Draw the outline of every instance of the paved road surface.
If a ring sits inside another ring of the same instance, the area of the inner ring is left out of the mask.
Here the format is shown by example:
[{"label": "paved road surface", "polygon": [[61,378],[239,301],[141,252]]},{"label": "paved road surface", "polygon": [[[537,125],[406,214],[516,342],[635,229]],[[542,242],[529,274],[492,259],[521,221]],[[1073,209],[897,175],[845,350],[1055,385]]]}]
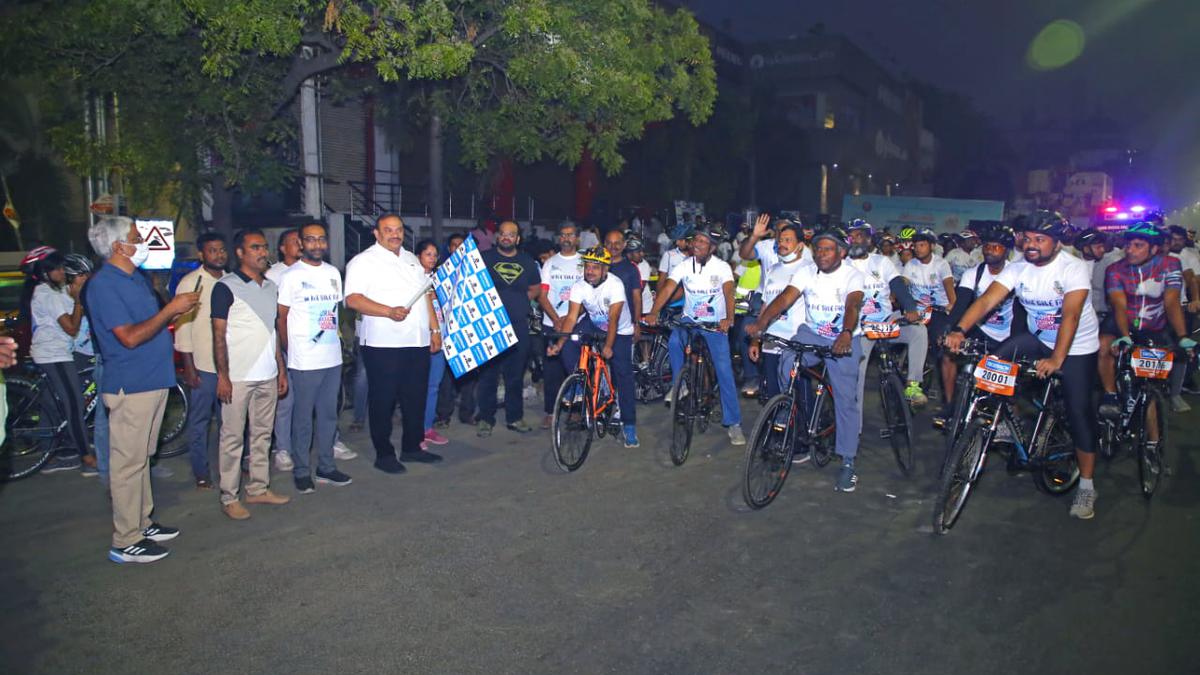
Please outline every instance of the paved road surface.
[{"label": "paved road surface", "polygon": [[[347,439],[363,456],[341,464],[355,484],[299,496],[284,508],[253,507],[250,521],[231,522],[220,513],[216,494],[193,490],[185,458],[165,460],[177,475],[155,483],[159,519],[184,530],[168,559],[150,566],[114,565],[105,559],[111,517],[98,483],[71,473],[36,477],[0,488],[0,576],[3,580],[0,670],[7,673],[148,671],[153,672],[727,673],[761,671],[804,673],[1196,673],[1192,639],[1200,622],[1196,414],[1175,419],[1175,475],[1167,491],[1148,505],[1136,493],[1131,460],[1101,467],[1099,516],[1088,523],[1067,518],[1068,501],[1038,494],[1028,475],[1009,476],[995,458],[957,528],[946,538],[930,535],[933,463],[941,437],[923,431],[921,479],[902,479],[878,438],[864,440],[857,493],[833,492],[834,468],[797,467],[774,505],[751,513],[740,502],[741,449],[731,448],[717,429],[698,439],[687,465],[676,469],[666,460],[667,420],[659,407],[641,413],[643,448],[628,451],[605,439],[578,473],[564,476],[553,467],[545,431],[522,437],[501,428],[484,444],[462,425],[451,428],[443,466],[415,466],[398,478],[374,471],[364,434]],[[294,494],[288,476],[276,476],[277,491]],[[744,404],[747,432],[759,407]],[[867,429],[878,411],[870,398]]]}]

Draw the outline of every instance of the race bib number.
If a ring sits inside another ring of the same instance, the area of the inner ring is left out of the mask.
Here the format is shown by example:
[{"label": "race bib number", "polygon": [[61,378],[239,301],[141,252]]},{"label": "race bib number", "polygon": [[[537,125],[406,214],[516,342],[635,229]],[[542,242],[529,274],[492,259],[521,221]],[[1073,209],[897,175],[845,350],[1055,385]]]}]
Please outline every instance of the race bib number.
[{"label": "race bib number", "polygon": [[977,388],[991,393],[1008,396],[1012,396],[1015,392],[1016,379],[1019,367],[1014,363],[1008,362],[992,356],[985,356],[978,363],[974,371]]},{"label": "race bib number", "polygon": [[1174,355],[1170,350],[1139,347],[1134,347],[1131,357],[1131,363],[1136,377],[1155,379],[1167,379],[1173,364]]},{"label": "race bib number", "polygon": [[871,340],[890,339],[900,336],[900,329],[898,324],[893,322],[883,322],[865,321],[861,324],[866,337]]},{"label": "race bib number", "polygon": [[920,319],[922,324],[929,324],[932,317],[933,311],[933,305],[928,305],[923,308],[919,309],[919,313]]}]

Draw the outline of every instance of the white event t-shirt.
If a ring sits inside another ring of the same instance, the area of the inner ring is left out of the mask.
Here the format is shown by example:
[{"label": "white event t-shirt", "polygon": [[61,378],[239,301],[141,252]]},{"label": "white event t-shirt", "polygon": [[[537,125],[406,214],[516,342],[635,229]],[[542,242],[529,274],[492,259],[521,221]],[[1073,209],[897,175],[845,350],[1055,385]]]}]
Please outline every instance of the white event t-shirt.
[{"label": "white event t-shirt", "polygon": [[[574,284],[583,279],[583,272],[582,261],[578,253],[571,256],[565,256],[560,253],[556,253],[543,264],[540,271],[542,289],[546,291],[549,300],[557,315],[561,318],[567,315],[570,293]],[[543,315],[543,326],[553,326],[552,322],[548,315]]]},{"label": "white event t-shirt", "polygon": [[[1013,319],[1013,298],[1009,296],[983,320],[979,327],[990,338],[997,341],[1003,341],[1010,337]],[[967,270],[963,275],[958,286],[970,290],[976,298],[983,295],[998,275],[992,275],[986,263],[981,264]],[[1013,263],[1005,262],[1005,268],[1002,268],[1001,273]]]},{"label": "white event t-shirt", "polygon": [[[761,263],[763,271],[769,269],[781,261],[780,257],[775,246],[776,243],[774,239],[768,239],[757,242],[754,247],[755,255],[756,259]],[[813,263],[811,247],[804,245],[801,249],[798,260],[802,262]],[[760,280],[760,290],[765,296],[766,283],[765,274]]]},{"label": "white event t-shirt", "polygon": [[[1044,345],[1054,348],[1060,324],[1063,299],[1066,293],[1079,290],[1091,291],[1091,282],[1085,261],[1069,255],[1057,255],[1049,263],[1039,266],[1027,262],[1009,263],[994,280],[1007,288],[1015,290],[1017,298],[1027,312],[1027,324],[1030,332],[1035,334]],[[1090,301],[1086,301],[1082,310],[1079,325],[1068,355],[1081,355],[1094,353],[1099,350],[1098,323],[1095,312]]]},{"label": "white event t-shirt", "polygon": [[[604,282],[594,287],[585,280],[578,281],[571,288],[569,294],[569,303],[579,304],[590,320],[592,324],[601,330],[607,331],[609,322],[609,310],[614,303],[625,303],[626,299],[623,283],[614,275],[608,274]],[[622,306],[619,316],[617,331],[617,335],[632,335],[633,329],[630,311],[627,306]]]},{"label": "white event t-shirt", "polygon": [[58,291],[47,283],[40,283],[34,289],[31,302],[32,332],[30,354],[34,362],[41,364],[73,361],[73,339],[63,329],[58,320],[63,314],[71,314],[74,310],[75,302],[65,287]]},{"label": "white event t-shirt", "polygon": [[[763,307],[767,306],[787,288],[796,272],[803,266],[813,266],[812,262],[797,258],[789,263],[779,261],[762,275],[766,286],[762,292]],[[803,303],[797,302],[782,312],[766,330],[768,334],[785,339],[792,339],[805,319]],[[780,349],[771,343],[763,342],[763,351],[767,353],[779,353]]]},{"label": "white event t-shirt", "polygon": [[[863,275],[855,267],[843,263],[830,273],[822,272],[815,264],[802,266],[794,275],[789,285],[800,292],[805,314],[804,323],[820,336],[833,340],[843,331],[843,321],[847,297],[852,292],[865,290]],[[861,328],[857,325],[852,334],[861,334]]]},{"label": "white event t-shirt", "polygon": [[669,276],[679,264],[690,257],[690,254],[677,248],[673,248],[664,253],[659,262],[658,269],[660,273],[660,277],[665,276]]},{"label": "white event t-shirt", "polygon": [[863,288],[864,296],[860,314],[860,321],[882,322],[888,320],[893,310],[889,283],[900,274],[889,258],[876,253],[869,253],[866,257],[857,259],[845,258],[847,262],[863,276]]},{"label": "white event t-shirt", "polygon": [[644,259],[637,264],[642,284],[642,315],[648,314],[652,310],[654,301],[654,294],[649,283],[652,272],[651,266]]},{"label": "white event t-shirt", "polygon": [[317,266],[299,260],[287,269],[280,277],[278,304],[288,308],[287,325],[288,344],[287,365],[290,370],[318,370],[342,365],[342,353],[339,332],[340,325],[338,306],[343,298],[341,275],[337,269],[326,261]]},{"label": "white event t-shirt", "polygon": [[948,308],[949,304],[948,296],[943,281],[948,278],[954,278],[950,268],[945,259],[933,254],[929,263],[921,263],[919,259],[914,257],[902,268],[901,273],[909,282],[911,293],[918,306],[918,311],[924,313],[931,306]]},{"label": "white event t-shirt", "polygon": [[728,317],[723,287],[726,282],[733,283],[732,270],[728,263],[713,256],[704,265],[699,264],[695,258],[690,258],[675,267],[668,277],[684,289],[684,306],[682,316],[701,323],[716,323]]}]

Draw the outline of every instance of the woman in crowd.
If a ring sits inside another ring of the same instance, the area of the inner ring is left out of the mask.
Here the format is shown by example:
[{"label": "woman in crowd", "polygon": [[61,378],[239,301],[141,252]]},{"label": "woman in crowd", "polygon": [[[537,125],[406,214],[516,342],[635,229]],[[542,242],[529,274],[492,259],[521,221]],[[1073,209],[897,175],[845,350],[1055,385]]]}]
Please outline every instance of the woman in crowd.
[{"label": "woman in crowd", "polygon": [[[423,445],[446,445],[449,441],[434,428],[439,387],[446,370],[447,363],[443,352],[439,350],[431,355],[424,425],[425,431]],[[415,253],[427,273],[432,277],[440,261],[439,250],[436,244],[430,239],[425,239],[418,242],[415,248]],[[434,296],[434,308],[438,325],[442,325],[441,306]]]}]

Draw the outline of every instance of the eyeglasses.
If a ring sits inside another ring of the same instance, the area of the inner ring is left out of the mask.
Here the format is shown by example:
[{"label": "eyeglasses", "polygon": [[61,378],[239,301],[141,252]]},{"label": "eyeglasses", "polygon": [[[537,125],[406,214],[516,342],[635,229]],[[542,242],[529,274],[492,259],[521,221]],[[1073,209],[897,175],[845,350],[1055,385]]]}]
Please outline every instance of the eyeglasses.
[{"label": "eyeglasses", "polygon": [[327,243],[328,240],[326,236],[309,235],[302,237],[302,241],[309,243]]}]

